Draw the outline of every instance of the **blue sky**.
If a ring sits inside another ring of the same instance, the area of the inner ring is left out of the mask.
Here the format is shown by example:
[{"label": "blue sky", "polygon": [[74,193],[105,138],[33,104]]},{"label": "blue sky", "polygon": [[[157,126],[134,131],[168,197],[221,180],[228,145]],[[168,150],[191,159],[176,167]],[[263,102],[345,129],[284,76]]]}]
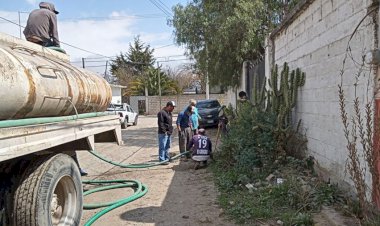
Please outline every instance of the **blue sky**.
[{"label": "blue sky", "polygon": [[[139,35],[142,41],[154,48],[156,48],[155,55],[159,61],[171,60],[163,65],[179,66],[182,63],[188,63],[183,55],[184,49],[174,45],[173,28],[167,25],[167,20],[168,16],[152,3],[161,4],[160,6],[168,11],[176,4],[186,4],[188,0],[79,0],[52,0],[48,1],[54,4],[56,9],[60,12],[58,16],[58,27],[60,40],[71,45],[105,56],[114,56],[122,52],[127,52],[129,44],[135,36]],[[21,12],[21,25],[25,26],[29,11],[37,8],[40,1],[30,0],[14,0],[10,1],[0,1],[0,16],[18,24],[18,12]],[[74,63],[81,58],[93,58],[101,57],[96,55],[76,49],[66,45],[62,44],[62,46],[68,53]],[[19,37],[19,27],[0,18],[0,32]],[[99,70],[103,70],[101,66],[106,59],[99,58],[99,62],[92,62],[93,66],[99,65]]]}]

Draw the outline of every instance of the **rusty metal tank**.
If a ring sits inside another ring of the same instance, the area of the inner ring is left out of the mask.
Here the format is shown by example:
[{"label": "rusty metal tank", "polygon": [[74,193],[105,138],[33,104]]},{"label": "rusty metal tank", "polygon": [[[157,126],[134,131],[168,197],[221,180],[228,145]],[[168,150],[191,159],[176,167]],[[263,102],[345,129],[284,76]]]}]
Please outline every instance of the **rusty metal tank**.
[{"label": "rusty metal tank", "polygon": [[70,64],[67,55],[35,44],[6,35],[0,33],[0,120],[36,117],[72,115],[72,114],[81,113],[105,111],[112,98],[112,94],[110,86],[107,81],[92,72],[78,68]]}]

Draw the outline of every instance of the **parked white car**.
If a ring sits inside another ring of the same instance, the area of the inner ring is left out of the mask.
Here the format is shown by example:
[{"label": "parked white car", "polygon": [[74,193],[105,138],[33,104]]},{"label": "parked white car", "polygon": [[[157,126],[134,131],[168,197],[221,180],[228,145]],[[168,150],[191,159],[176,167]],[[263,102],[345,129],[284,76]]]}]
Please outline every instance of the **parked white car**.
[{"label": "parked white car", "polygon": [[119,115],[120,117],[121,128],[124,129],[127,127],[128,123],[132,123],[133,125],[137,125],[138,119],[138,113],[133,110],[130,106],[129,104],[124,103],[122,104],[110,104],[108,108],[107,107],[107,111],[112,111]]}]

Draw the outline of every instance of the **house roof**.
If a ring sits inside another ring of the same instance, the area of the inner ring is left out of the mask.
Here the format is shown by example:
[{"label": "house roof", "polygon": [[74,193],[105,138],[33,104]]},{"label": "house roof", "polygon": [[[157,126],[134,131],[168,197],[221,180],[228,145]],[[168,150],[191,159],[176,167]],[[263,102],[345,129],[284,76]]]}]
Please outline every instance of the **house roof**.
[{"label": "house roof", "polygon": [[118,85],[112,84],[110,84],[111,87],[116,88],[127,88],[127,86]]}]

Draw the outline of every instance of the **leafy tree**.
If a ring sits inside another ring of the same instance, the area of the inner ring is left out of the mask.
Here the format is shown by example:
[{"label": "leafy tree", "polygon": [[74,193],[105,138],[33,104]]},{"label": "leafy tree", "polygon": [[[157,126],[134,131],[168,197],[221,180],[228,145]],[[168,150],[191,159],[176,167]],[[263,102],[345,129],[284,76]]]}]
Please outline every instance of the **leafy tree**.
[{"label": "leafy tree", "polygon": [[150,46],[145,44],[141,41],[139,36],[135,37],[135,38],[133,43],[129,45],[129,49],[126,54],[120,53],[120,55],[116,57],[116,59],[111,62],[111,71],[113,75],[117,77],[121,85],[127,85],[131,81],[131,77],[136,76],[145,76],[150,67],[154,67],[153,66],[155,59],[153,55],[154,49],[150,48]]},{"label": "leafy tree", "polygon": [[132,44],[130,44],[128,52],[124,54],[122,52],[111,64],[111,71],[113,75],[117,77],[120,84],[128,86],[123,95],[142,95],[146,94],[151,95],[159,95],[158,74],[160,74],[160,80],[162,95],[173,94],[178,93],[178,86],[176,82],[168,77],[165,73],[161,72],[159,68],[154,68],[155,59],[153,55],[154,50],[140,40],[139,36],[137,36]]},{"label": "leafy tree", "polygon": [[178,85],[176,81],[172,79],[165,73],[160,70],[160,68],[156,68],[150,67],[147,73],[147,77],[136,77],[131,81],[130,85],[127,89],[127,95],[143,95],[146,87],[147,87],[150,95],[159,95],[159,83],[161,86],[161,95],[168,95],[177,94],[181,91],[178,89]]},{"label": "leafy tree", "polygon": [[146,44],[141,41],[139,36],[136,36],[134,40],[133,44],[129,44],[129,48],[128,52],[124,54],[122,52],[119,57],[118,55],[116,58],[111,64],[111,72],[113,72],[117,69],[121,67],[131,68],[132,69],[137,73],[142,73],[147,66],[151,66],[155,63],[155,59],[153,55],[154,49],[150,48],[150,45],[144,45]]},{"label": "leafy tree", "polygon": [[189,54],[197,60],[197,66],[204,74],[208,73],[211,84],[219,84],[223,86],[234,86],[238,84],[241,71],[242,65],[245,60],[254,61],[259,61],[263,58],[264,50],[264,41],[265,37],[273,28],[279,24],[290,6],[293,6],[298,0],[221,0],[217,1],[209,0],[193,0],[185,6],[179,4],[174,7],[174,18],[168,22],[174,27],[175,37],[177,44],[186,46]]}]

